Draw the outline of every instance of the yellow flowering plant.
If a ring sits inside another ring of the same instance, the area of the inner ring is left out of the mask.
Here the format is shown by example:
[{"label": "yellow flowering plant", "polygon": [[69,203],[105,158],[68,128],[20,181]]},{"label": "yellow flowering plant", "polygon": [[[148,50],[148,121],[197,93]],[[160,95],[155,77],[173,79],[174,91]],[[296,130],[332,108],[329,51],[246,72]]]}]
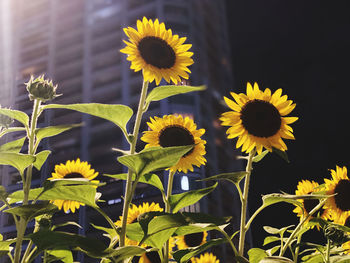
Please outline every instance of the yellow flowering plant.
[{"label": "yellow flowering plant", "polygon": [[[239,158],[246,161],[245,171],[227,172],[202,178],[206,187],[174,194],[173,187],[174,177],[179,173],[186,173],[207,164],[205,130],[198,127],[193,118],[176,113],[160,116],[151,116],[144,131],[139,128],[151,103],[163,100],[175,95],[205,90],[206,86],[195,86],[179,85],[182,79],[188,79],[191,72],[189,68],[194,62],[192,58],[191,44],[185,44],[186,38],[175,34],[157,19],[153,20],[145,18],[136,22],[136,28],[130,27],[125,28],[126,44],[120,51],[126,55],[132,70],[142,72],[143,81],[140,90],[140,97],[136,113],[127,105],[92,103],[58,104],[48,103],[57,97],[56,91],[59,87],[42,75],[36,78],[32,76],[26,86],[33,109],[30,115],[22,111],[0,107],[0,138],[16,133],[22,134],[21,138],[0,145],[0,165],[11,166],[17,170],[21,180],[22,190],[9,192],[2,185],[0,189],[1,211],[12,216],[16,226],[16,237],[7,239],[0,235],[0,255],[15,263],[29,263],[40,257],[45,262],[74,262],[74,251],[79,251],[102,263],[117,262],[181,262],[220,263],[219,256],[209,250],[215,246],[226,245],[232,250],[232,262],[248,263],[281,262],[329,262],[349,262],[350,241],[348,234],[350,230],[350,208],[349,203],[350,183],[346,167],[337,166],[331,173],[332,179],[325,179],[323,184],[303,179],[297,186],[295,194],[277,193],[262,196],[262,205],[248,217],[247,209],[249,188],[254,164],[263,160],[272,151],[288,161],[286,140],[295,140],[292,125],[299,117],[289,116],[296,105],[280,90],[260,89],[257,83],[247,85],[246,94],[230,92],[232,98],[224,97],[224,101],[229,109],[220,116],[221,125],[227,128],[227,139],[237,139],[236,147],[246,154]],[[53,126],[38,127],[38,120],[45,110],[70,110],[104,119],[116,125],[122,132],[128,149],[113,148],[120,156],[116,159],[124,166],[126,173],[103,175],[125,181],[122,212],[117,218],[109,216],[99,205],[103,199],[97,189],[106,183],[101,183],[101,175],[88,161],[77,158],[56,165],[41,187],[32,188],[33,169],[40,171],[50,154],[51,150],[39,150],[43,139],[55,136],[84,124],[78,123]],[[185,212],[184,208],[196,204],[204,197],[213,192],[222,180],[231,182],[239,195],[241,204],[239,228],[234,234],[226,231],[231,219],[197,212]],[[265,208],[281,202],[291,203],[300,222],[295,226],[287,226],[280,229],[269,226],[263,227],[269,235],[265,239],[264,246],[274,245],[270,249],[252,248],[246,251],[246,235],[257,215]],[[109,227],[90,224],[108,239],[108,244],[103,240],[60,230],[62,226],[79,224],[70,221],[58,224],[54,219],[56,213],[74,213],[82,206],[88,206],[105,219]],[[159,190],[162,203],[148,202],[136,203],[135,193],[138,183],[148,184]],[[326,244],[303,244],[303,234],[314,227],[325,234]],[[167,171],[167,185],[163,183],[157,171]],[[137,151],[136,145],[140,140],[146,143],[144,149]],[[149,92],[149,85],[154,81],[156,86]],[[158,86],[163,79],[168,85]],[[218,238],[211,238],[211,233],[215,233]],[[34,221],[34,229],[28,226]],[[302,251],[302,245],[309,246]]]}]

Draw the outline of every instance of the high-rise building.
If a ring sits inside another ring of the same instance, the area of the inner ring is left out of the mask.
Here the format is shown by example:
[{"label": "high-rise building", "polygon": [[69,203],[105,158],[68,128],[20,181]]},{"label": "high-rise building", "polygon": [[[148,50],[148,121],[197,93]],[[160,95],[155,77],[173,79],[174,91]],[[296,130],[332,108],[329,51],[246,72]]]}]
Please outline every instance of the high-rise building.
[{"label": "high-rise building", "polygon": [[[228,95],[233,83],[230,62],[230,49],[226,21],[225,1],[195,0],[58,0],[2,0],[0,8],[0,81],[1,87],[0,104],[24,111],[30,114],[32,105],[28,98],[24,83],[33,75],[37,76],[44,73],[47,78],[51,78],[59,85],[58,92],[64,95],[55,99],[54,103],[66,104],[91,102],[128,105],[136,111],[142,80],[142,73],[130,71],[129,63],[119,50],[125,45],[122,40],[127,38],[122,29],[127,26],[135,26],[137,20],[145,16],[152,19],[157,18],[176,34],[187,37],[187,43],[191,43],[195,64],[191,66],[190,85],[207,85],[207,91],[172,97],[158,103],[153,103],[145,116],[145,120],[151,116],[178,113],[192,116],[199,127],[207,129],[205,135],[208,165],[185,175],[177,175],[174,182],[175,192],[204,186],[196,179],[221,173],[241,169],[241,163],[235,160],[236,153],[226,139],[224,131],[219,124],[218,117],[225,109],[221,102],[223,95]],[[51,173],[55,164],[78,158],[89,161],[94,169],[100,172],[99,180],[109,183],[100,189],[106,202],[101,205],[112,218],[118,219],[122,206],[123,182],[109,179],[101,174],[115,174],[123,172],[123,167],[116,160],[117,154],[110,149],[114,147],[127,147],[121,132],[112,123],[93,117],[67,110],[47,110],[39,121],[39,126],[84,122],[83,126],[44,141],[41,147],[53,151],[41,172],[35,172],[33,179],[33,187],[38,187]],[[231,184],[221,183],[219,187],[198,205],[188,208],[192,211],[201,211],[216,215],[233,216],[233,225],[237,228],[238,222],[239,201]],[[88,222],[102,220],[100,216],[87,208],[82,208],[77,214],[62,214],[55,220],[76,220],[85,227],[80,233],[90,229]],[[19,176],[9,167],[0,177],[2,184],[10,192],[21,188]],[[148,186],[140,184],[136,192],[135,204],[145,199],[157,199],[160,195]],[[0,231],[4,236],[11,237],[15,235],[15,229],[11,217],[1,216]],[[231,262],[224,258],[226,253],[220,252],[223,262]],[[79,261],[84,262],[83,256],[79,255]],[[140,142],[139,149],[144,146]]]}]

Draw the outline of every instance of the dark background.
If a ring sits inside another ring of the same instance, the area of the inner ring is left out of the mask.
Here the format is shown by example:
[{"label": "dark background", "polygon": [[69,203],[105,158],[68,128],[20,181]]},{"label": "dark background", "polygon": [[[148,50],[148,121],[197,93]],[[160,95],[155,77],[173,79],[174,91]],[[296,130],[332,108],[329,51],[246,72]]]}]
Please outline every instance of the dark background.
[{"label": "dark background", "polygon": [[[261,89],[269,88],[273,91],[279,88],[298,105],[290,115],[299,117],[298,121],[292,125],[296,141],[286,140],[290,164],[273,154],[268,155],[263,161],[254,166],[249,196],[250,213],[261,205],[261,195],[281,191],[294,193],[298,182],[302,179],[314,180],[322,184],[324,178],[330,178],[329,169],[334,169],[336,165],[349,167],[349,127],[349,86],[350,37],[349,8],[344,1],[269,1],[233,1],[227,0],[227,9],[229,20],[229,31],[232,48],[232,61],[236,92],[245,92],[247,82],[257,82]],[[299,223],[296,216],[292,211],[294,206],[287,204],[278,204],[264,210],[256,219],[252,226],[254,246],[261,246],[265,233],[261,226],[266,225],[280,227]]]}]

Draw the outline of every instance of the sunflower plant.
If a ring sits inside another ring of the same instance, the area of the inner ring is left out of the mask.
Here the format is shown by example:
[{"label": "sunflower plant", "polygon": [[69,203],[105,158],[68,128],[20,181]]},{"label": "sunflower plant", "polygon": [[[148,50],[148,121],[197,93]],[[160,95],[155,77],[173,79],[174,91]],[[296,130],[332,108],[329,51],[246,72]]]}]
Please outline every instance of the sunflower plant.
[{"label": "sunflower plant", "polygon": [[[228,172],[206,177],[203,181],[210,182],[206,187],[181,193],[173,193],[173,179],[179,173],[185,173],[206,165],[205,130],[198,127],[193,119],[176,113],[160,116],[151,116],[147,124],[148,130],[140,131],[142,119],[152,102],[159,101],[175,95],[205,90],[205,86],[194,86],[180,85],[183,79],[188,79],[191,72],[189,68],[194,62],[192,58],[191,44],[185,44],[187,39],[175,34],[157,19],[153,20],[145,18],[136,22],[136,28],[128,27],[124,29],[127,39],[121,52],[127,55],[131,70],[142,72],[143,80],[136,114],[128,105],[91,103],[61,104],[51,103],[57,96],[58,85],[43,76],[32,76],[26,84],[29,99],[33,102],[32,114],[8,108],[0,108],[0,136],[8,140],[0,146],[0,165],[12,166],[18,173],[22,189],[9,193],[5,187],[0,187],[1,211],[13,217],[17,232],[16,237],[5,240],[0,233],[0,255],[15,263],[29,263],[40,257],[43,262],[60,261],[70,263],[74,261],[74,251],[82,252],[102,263],[117,262],[165,263],[169,262],[220,263],[219,257],[210,252],[211,247],[223,245],[230,247],[233,253],[232,262],[298,262],[313,263],[348,262],[350,255],[350,208],[349,203],[350,183],[346,167],[338,167],[330,172],[333,179],[327,179],[321,184],[306,179],[298,183],[295,194],[277,193],[262,196],[261,206],[248,217],[247,211],[249,187],[254,164],[263,160],[272,151],[288,161],[286,140],[295,140],[292,125],[299,117],[289,116],[297,105],[278,89],[274,92],[267,88],[261,91],[257,83],[247,84],[246,93],[231,93],[231,98],[223,97],[229,110],[220,116],[222,126],[228,126],[227,139],[236,139],[236,148],[240,148],[246,155],[239,157],[246,161],[246,170],[236,172]],[[32,188],[32,177],[34,169],[40,171],[51,154],[50,150],[39,150],[43,139],[55,136],[83,125],[79,123],[54,126],[38,127],[38,119],[45,111],[57,109],[71,110],[107,120],[116,125],[123,133],[128,149],[112,148],[120,155],[116,160],[125,166],[126,174],[104,174],[103,176],[125,181],[122,214],[117,218],[110,217],[99,205],[104,199],[98,191],[102,175],[91,166],[87,160],[75,159],[56,164],[41,187]],[[226,230],[230,223],[230,217],[220,217],[203,213],[185,212],[183,208],[195,204],[216,189],[221,180],[230,181],[237,190],[241,203],[240,227],[234,234]],[[245,245],[246,234],[257,215],[265,208],[281,202],[291,203],[300,222],[295,226],[287,226],[279,229],[269,226],[263,227],[268,234],[262,246],[274,246],[268,249],[252,248],[247,252]],[[106,220],[109,227],[90,224],[107,238],[109,242],[65,231],[64,226],[82,227],[71,221],[55,224],[54,218],[57,213],[75,213],[80,207],[85,205],[90,207]],[[133,197],[138,183],[148,184],[160,191],[162,203],[141,202]],[[323,244],[303,242],[303,234],[312,229],[322,231],[327,242]],[[163,185],[158,171],[166,171],[167,184]],[[137,153],[136,144],[140,140],[146,143],[145,148]],[[15,140],[9,140],[12,133],[22,134]],[[157,86],[149,90],[149,85],[152,81]],[[158,86],[164,80],[168,85]],[[210,238],[215,231],[217,238]],[[132,128],[130,123],[130,119],[134,120]],[[29,227],[33,221],[34,228]]]}]

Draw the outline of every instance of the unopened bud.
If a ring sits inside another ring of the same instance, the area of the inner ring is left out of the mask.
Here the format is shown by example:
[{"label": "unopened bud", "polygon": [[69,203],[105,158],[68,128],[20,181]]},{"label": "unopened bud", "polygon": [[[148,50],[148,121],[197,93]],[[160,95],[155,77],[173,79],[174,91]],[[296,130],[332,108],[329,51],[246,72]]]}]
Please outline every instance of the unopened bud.
[{"label": "unopened bud", "polygon": [[29,96],[30,100],[38,99],[44,102],[50,100],[54,99],[56,97],[61,96],[56,94],[57,85],[53,85],[52,80],[48,80],[44,79],[44,75],[42,75],[37,78],[34,78],[34,76],[31,76],[30,80],[26,83],[26,87],[28,92],[29,92]]}]

